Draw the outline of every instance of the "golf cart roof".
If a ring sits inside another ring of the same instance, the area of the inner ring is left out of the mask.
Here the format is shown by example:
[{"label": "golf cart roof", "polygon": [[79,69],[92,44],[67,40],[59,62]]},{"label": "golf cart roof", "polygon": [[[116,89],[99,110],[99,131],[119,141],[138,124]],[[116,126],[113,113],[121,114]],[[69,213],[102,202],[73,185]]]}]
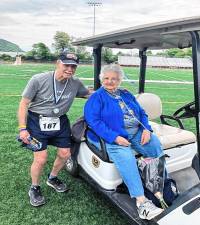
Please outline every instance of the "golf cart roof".
[{"label": "golf cart roof", "polygon": [[101,45],[105,47],[114,48],[129,49],[136,48],[141,50],[146,48],[151,49],[157,49],[180,48],[184,48],[191,47],[192,43],[191,36],[189,31],[197,31],[200,35],[200,17],[192,17],[188,18],[185,18],[154,23],[138,26],[128,28],[102,34],[78,40],[72,43],[75,45],[84,45],[94,47]]}]

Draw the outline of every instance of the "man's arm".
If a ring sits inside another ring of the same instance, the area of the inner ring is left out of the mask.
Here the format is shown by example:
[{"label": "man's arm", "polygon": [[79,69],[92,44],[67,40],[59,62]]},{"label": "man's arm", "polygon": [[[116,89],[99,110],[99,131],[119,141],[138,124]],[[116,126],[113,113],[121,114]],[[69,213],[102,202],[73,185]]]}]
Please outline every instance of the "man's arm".
[{"label": "man's arm", "polygon": [[94,94],[94,88],[91,86],[86,86],[79,80],[78,79],[79,85],[78,91],[76,97],[83,98],[89,98],[89,97],[93,92]]},{"label": "man's arm", "polygon": [[89,98],[92,93],[94,93],[94,88],[92,87],[87,87],[88,91],[88,94],[82,97],[85,98]]},{"label": "man's arm", "polygon": [[18,115],[19,131],[19,136],[21,140],[22,138],[22,141],[28,144],[29,143],[27,139],[30,135],[28,131],[26,129],[26,122],[28,106],[31,100],[27,99],[29,98],[22,97],[22,98],[19,104]]}]

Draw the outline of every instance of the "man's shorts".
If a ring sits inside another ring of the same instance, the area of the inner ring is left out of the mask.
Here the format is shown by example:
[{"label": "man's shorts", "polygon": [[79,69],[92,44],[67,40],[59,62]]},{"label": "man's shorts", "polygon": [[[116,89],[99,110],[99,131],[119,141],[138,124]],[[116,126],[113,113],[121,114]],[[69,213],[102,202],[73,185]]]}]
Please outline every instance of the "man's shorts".
[{"label": "man's shorts", "polygon": [[60,119],[60,130],[58,131],[41,131],[40,127],[39,122],[40,115],[36,113],[29,111],[28,110],[27,121],[27,129],[31,136],[35,138],[42,143],[42,146],[40,150],[38,151],[46,150],[48,145],[52,145],[61,148],[70,148],[71,146],[71,132],[69,120],[66,115],[63,115],[59,117]]}]

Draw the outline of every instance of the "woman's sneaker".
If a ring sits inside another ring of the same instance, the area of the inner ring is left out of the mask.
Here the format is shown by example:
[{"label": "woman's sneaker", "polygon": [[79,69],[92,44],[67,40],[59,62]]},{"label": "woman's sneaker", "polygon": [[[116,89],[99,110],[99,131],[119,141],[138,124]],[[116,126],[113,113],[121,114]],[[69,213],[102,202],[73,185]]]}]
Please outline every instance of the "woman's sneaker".
[{"label": "woman's sneaker", "polygon": [[42,194],[40,186],[34,186],[36,187],[31,187],[28,193],[28,194],[30,198],[30,204],[33,206],[37,207],[45,204],[45,199],[43,195]]},{"label": "woman's sneaker", "polygon": [[51,179],[48,178],[47,182],[46,182],[48,186],[52,187],[54,189],[58,192],[65,192],[69,190],[67,186],[59,179],[56,177],[55,177]]},{"label": "woman's sneaker", "polygon": [[163,209],[156,207],[150,200],[146,199],[145,202],[144,202],[140,204],[137,203],[137,208],[139,216],[141,219],[145,219],[150,220],[158,215],[163,212]]}]

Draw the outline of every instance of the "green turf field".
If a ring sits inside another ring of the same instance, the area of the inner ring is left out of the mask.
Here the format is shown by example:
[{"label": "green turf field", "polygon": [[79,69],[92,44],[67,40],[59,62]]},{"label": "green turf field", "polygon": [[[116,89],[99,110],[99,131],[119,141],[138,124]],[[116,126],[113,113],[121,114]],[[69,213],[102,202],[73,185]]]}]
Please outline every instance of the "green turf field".
[{"label": "green turf field", "polygon": [[[31,152],[21,149],[16,141],[16,137],[18,133],[16,116],[20,95],[28,80],[33,74],[55,69],[53,64],[25,64],[20,66],[6,65],[0,65],[0,119],[1,123],[0,130],[0,160],[1,158],[0,168],[0,225],[73,225],[122,225],[127,224],[126,219],[122,217],[114,207],[98,193],[82,180],[73,178],[63,170],[60,175],[63,180],[66,180],[70,187],[69,193],[56,193],[45,185],[46,177],[51,168],[55,155],[55,148],[49,148],[49,158],[42,177],[41,187],[46,198],[47,204],[40,208],[34,208],[30,206],[27,193],[30,184],[29,169],[32,160],[32,156]],[[184,104],[193,100],[193,85],[146,83],[146,92],[150,92],[158,94],[161,98],[163,103],[163,113],[168,114],[173,113],[176,109]],[[192,70],[180,70],[154,69],[147,69],[147,80],[167,80],[192,81]],[[72,122],[82,114],[82,110],[85,100],[83,99],[76,99],[68,115]],[[77,76],[82,77],[93,77],[93,68],[90,66],[80,66],[77,71]],[[130,79],[138,79],[138,68],[130,68],[123,68]],[[121,85],[137,94],[138,83],[136,81],[133,86],[125,82]],[[187,129],[194,130],[194,120],[185,121]],[[87,85],[91,85],[93,81],[83,81]]]}]

